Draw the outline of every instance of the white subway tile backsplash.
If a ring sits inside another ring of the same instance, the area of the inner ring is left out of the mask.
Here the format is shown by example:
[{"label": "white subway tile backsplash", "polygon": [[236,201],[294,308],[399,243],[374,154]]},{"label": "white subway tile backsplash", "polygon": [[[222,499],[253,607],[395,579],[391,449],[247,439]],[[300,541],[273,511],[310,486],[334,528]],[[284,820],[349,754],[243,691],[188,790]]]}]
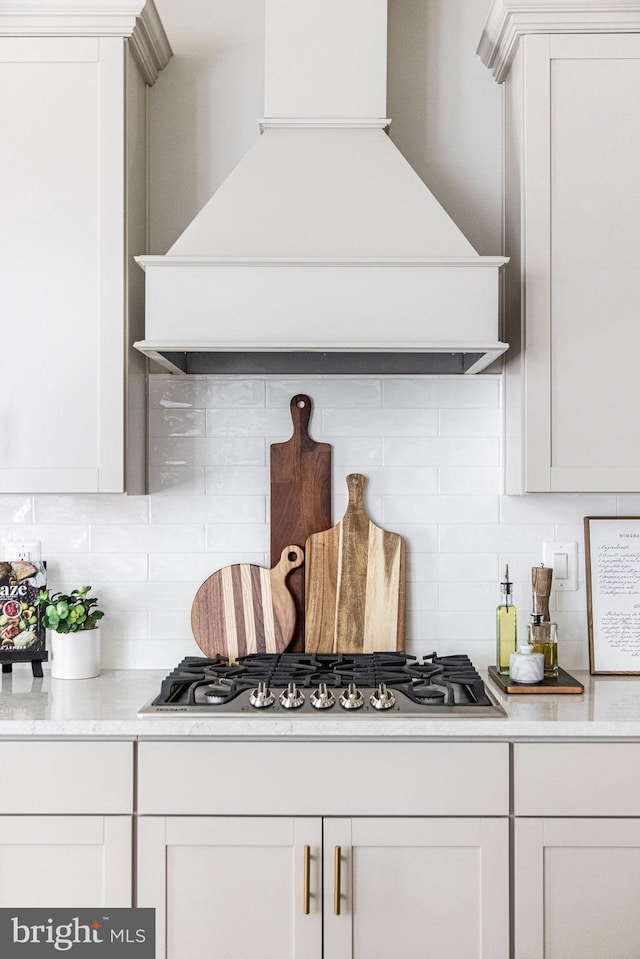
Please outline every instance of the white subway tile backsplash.
[{"label": "white subway tile backsplash", "polygon": [[0,498],[0,524],[14,524],[29,523],[33,521],[33,505],[31,496],[17,495],[2,495]]},{"label": "white subway tile backsplash", "polygon": [[439,587],[439,608],[443,611],[457,611],[490,610],[495,608],[499,600],[496,596],[497,591],[493,583],[441,583]]},{"label": "white subway tile backsplash", "polygon": [[193,639],[190,616],[190,608],[177,611],[164,611],[160,612],[152,611],[148,614],[149,624],[149,636],[157,640],[189,640]]},{"label": "white subway tile backsplash", "polygon": [[149,469],[149,492],[152,496],[156,494],[204,494],[206,471],[204,467],[153,467]]},{"label": "white subway tile backsplash", "polygon": [[85,553],[90,549],[89,538],[89,525],[46,525],[38,525],[0,526],[0,540],[3,544],[18,543],[28,541],[40,541],[41,547],[42,559],[47,560],[48,556],[57,553],[71,553],[76,552]]},{"label": "white subway tile backsplash", "polygon": [[404,437],[384,438],[384,465],[390,468],[398,466],[497,466],[499,462],[499,439],[491,437],[486,438],[470,437],[461,438],[453,437],[415,438],[410,440]]},{"label": "white subway tile backsplash", "polygon": [[205,437],[183,438],[166,438],[157,437],[151,438],[149,454],[151,466],[197,466],[238,465],[259,466],[265,464],[265,439],[257,437],[253,438],[215,438]]},{"label": "white subway tile backsplash", "polygon": [[289,409],[292,397],[297,394],[304,394],[309,396],[312,402],[312,412],[310,426],[310,434],[317,439],[319,417],[314,415],[314,410],[331,407],[344,406],[348,408],[381,406],[382,386],[379,378],[355,378],[335,376],[311,376],[306,377],[282,379],[276,378],[267,382],[267,407],[282,407]]},{"label": "white subway tile backsplash", "polygon": [[162,374],[150,375],[149,402],[151,407],[159,407],[170,409],[196,408],[201,409],[214,408],[265,407],[265,380],[237,376],[210,377],[206,376],[181,376]]},{"label": "white subway tile backsplash", "polygon": [[148,497],[142,496],[133,496],[105,494],[83,495],[38,495],[34,497],[34,522],[40,525],[46,524],[111,523],[143,523],[148,521],[149,509]]},{"label": "white subway tile backsplash", "polygon": [[254,563],[258,565],[264,565],[264,554],[259,552],[251,553],[243,551],[229,552],[216,551],[174,555],[173,553],[161,553],[149,555],[149,581],[154,582],[160,581],[167,582],[187,582],[199,585],[213,573],[225,566],[241,563]]},{"label": "white subway tile backsplash", "polygon": [[436,410],[399,410],[391,409],[361,410],[348,408],[339,410],[333,409],[322,411],[323,437],[401,436],[405,437],[436,436],[438,432],[438,416]]},{"label": "white subway tile backsplash", "polygon": [[[101,554],[92,552],[87,554],[60,554],[48,559],[48,584],[54,584],[63,579],[74,588],[89,584],[106,583],[110,584],[131,583],[146,583],[148,576],[148,558],[146,553],[117,553]],[[55,589],[63,589],[59,585]]]},{"label": "white subway tile backsplash", "polygon": [[544,540],[576,540],[579,544],[579,591],[551,594],[551,610],[560,627],[561,663],[568,668],[588,668],[583,520],[586,515],[639,515],[640,496],[549,494],[508,497],[500,495],[500,377],[349,377],[177,376],[156,373],[150,377],[150,495],[0,495],[0,540],[41,540],[52,588],[65,591],[86,584],[92,585],[104,612],[104,667],[172,669],[183,656],[201,653],[191,635],[190,610],[197,588],[215,570],[237,562],[270,566],[269,502],[270,488],[270,444],[291,438],[290,400],[300,392],[312,398],[311,437],[333,446],[332,493],[334,524],[343,516],[347,503],[346,475],[358,471],[366,476],[364,504],[375,524],[403,535],[406,545],[407,597],[407,650],[415,655],[467,653],[481,669],[495,660],[495,615],[505,563],[509,564],[521,624],[526,626],[531,604],[531,567],[540,564]]},{"label": "white subway tile backsplash", "polygon": [[498,496],[492,496],[401,496],[385,496],[383,506],[383,519],[386,524],[405,523],[498,523]]},{"label": "white subway tile backsplash", "polygon": [[206,435],[213,437],[250,437],[273,438],[273,442],[281,442],[289,439],[292,434],[292,423],[290,413],[279,409],[207,409],[206,414]]},{"label": "white subway tile backsplash", "polygon": [[444,436],[459,436],[463,437],[476,436],[488,436],[499,437],[501,425],[500,410],[496,409],[440,409],[439,414],[439,435]]},{"label": "white subway tile backsplash", "polygon": [[440,548],[442,552],[480,552],[484,553],[492,551],[507,553],[516,553],[520,552],[533,553],[541,550],[541,542],[552,540],[554,533],[554,525],[526,526],[528,525],[506,526],[495,524],[488,525],[479,524],[475,525],[441,525],[440,530]]},{"label": "white subway tile backsplash", "polygon": [[[226,524],[214,524],[206,526],[206,548],[208,552],[250,553],[267,552],[270,547],[270,534],[268,525],[238,524],[230,523]],[[243,562],[242,558],[236,562]]]},{"label": "white subway tile backsplash", "polygon": [[171,551],[175,553],[185,553],[204,550],[204,529],[202,525],[188,525],[182,524],[178,527],[167,525],[135,525],[119,526],[111,523],[110,525],[91,527],[91,548],[93,553],[154,553]]},{"label": "white subway tile backsplash", "polygon": [[[368,467],[382,466],[383,460],[383,437],[377,437],[331,438],[323,437],[323,441],[330,441],[332,446],[332,459],[334,471],[337,469],[346,476],[350,472],[357,472],[366,473]],[[353,465],[357,463],[357,468]]]},{"label": "white subway tile backsplash", "polygon": [[266,517],[265,496],[237,494],[239,495],[180,496],[151,499],[151,523],[160,525],[213,524],[225,524],[264,523]]},{"label": "white subway tile backsplash", "polygon": [[391,378],[383,380],[383,403],[384,407],[413,408],[498,408],[500,404],[500,376],[486,376],[478,377],[453,377]]},{"label": "white subway tile backsplash", "polygon": [[615,515],[616,497],[612,495],[562,494],[544,493],[546,494],[529,494],[525,496],[501,496],[501,522],[507,524],[529,524],[536,523],[581,524],[585,515]]},{"label": "white subway tile backsplash", "polygon": [[445,495],[452,494],[468,494],[472,495],[495,494],[500,487],[501,478],[499,467],[462,466],[442,466],[438,468],[439,482],[438,492]]},{"label": "white subway tile backsplash", "polygon": [[[498,573],[498,564],[496,555],[491,553],[439,553],[436,557],[434,573],[437,580],[442,583],[455,583],[478,582],[484,583],[493,582],[497,583]],[[498,595],[496,585],[496,596]]]},{"label": "white subway tile backsplash", "polygon": [[269,467],[265,465],[260,467],[251,467],[221,466],[206,468],[206,493],[211,495],[230,494],[255,494],[266,495],[270,488],[270,474]]},{"label": "white subway tile backsplash", "polygon": [[155,437],[185,436],[183,437],[204,436],[206,432],[205,410],[179,410],[151,409],[149,416],[149,435]]}]

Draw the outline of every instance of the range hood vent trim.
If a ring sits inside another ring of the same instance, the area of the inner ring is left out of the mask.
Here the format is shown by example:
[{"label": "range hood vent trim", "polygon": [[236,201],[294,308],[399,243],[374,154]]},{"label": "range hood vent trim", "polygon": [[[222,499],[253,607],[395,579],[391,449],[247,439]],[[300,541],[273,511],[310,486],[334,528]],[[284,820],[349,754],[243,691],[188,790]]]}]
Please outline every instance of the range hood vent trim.
[{"label": "range hood vent trim", "polygon": [[501,256],[480,256],[386,134],[386,0],[284,0],[267,0],[265,118],[260,121],[262,134],[164,256],[136,257],[146,274],[146,338],[133,346],[172,372],[348,373],[350,363],[354,374],[475,373],[485,368],[509,347],[499,340],[500,269],[509,260]]}]

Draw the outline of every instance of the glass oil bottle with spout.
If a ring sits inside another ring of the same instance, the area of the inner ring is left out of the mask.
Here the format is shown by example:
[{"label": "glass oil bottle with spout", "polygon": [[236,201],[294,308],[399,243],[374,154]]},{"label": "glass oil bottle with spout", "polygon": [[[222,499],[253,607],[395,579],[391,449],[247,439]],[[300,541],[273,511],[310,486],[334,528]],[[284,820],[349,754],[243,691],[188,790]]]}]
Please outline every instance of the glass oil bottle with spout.
[{"label": "glass oil bottle with spout", "polygon": [[516,651],[517,639],[517,610],[513,604],[512,597],[513,584],[509,579],[509,569],[507,564],[504,579],[501,583],[501,601],[496,610],[496,667],[499,674],[508,674],[510,669],[510,654]]}]

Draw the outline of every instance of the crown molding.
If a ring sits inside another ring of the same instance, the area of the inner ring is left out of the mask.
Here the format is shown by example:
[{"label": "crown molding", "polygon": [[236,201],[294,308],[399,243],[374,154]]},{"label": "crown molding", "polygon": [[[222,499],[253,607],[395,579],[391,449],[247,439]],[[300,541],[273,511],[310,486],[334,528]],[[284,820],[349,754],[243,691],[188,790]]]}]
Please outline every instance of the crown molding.
[{"label": "crown molding", "polygon": [[497,82],[502,83],[507,77],[521,38],[528,34],[640,32],[640,2],[636,0],[493,0],[484,27],[477,51],[483,63],[492,73]]},{"label": "crown molding", "polygon": [[171,47],[153,0],[0,0],[0,36],[8,37],[85,36],[122,37],[130,41],[132,53],[147,84],[152,85],[173,54]]}]

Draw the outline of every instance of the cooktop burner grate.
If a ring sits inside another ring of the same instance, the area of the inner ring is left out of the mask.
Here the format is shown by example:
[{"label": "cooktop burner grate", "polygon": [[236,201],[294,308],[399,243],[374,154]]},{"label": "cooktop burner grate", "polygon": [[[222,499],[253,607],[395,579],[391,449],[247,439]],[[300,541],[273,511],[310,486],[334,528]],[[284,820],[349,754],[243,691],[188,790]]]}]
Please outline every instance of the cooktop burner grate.
[{"label": "cooktop burner grate", "polygon": [[294,718],[365,716],[414,717],[446,712],[447,716],[499,717],[506,714],[488,691],[468,655],[438,656],[435,652],[421,658],[398,652],[375,652],[367,654],[314,654],[310,653],[250,654],[231,664],[225,657],[186,657],[162,682],[159,695],[146,704],[138,715],[199,715],[233,717],[283,716]]}]

